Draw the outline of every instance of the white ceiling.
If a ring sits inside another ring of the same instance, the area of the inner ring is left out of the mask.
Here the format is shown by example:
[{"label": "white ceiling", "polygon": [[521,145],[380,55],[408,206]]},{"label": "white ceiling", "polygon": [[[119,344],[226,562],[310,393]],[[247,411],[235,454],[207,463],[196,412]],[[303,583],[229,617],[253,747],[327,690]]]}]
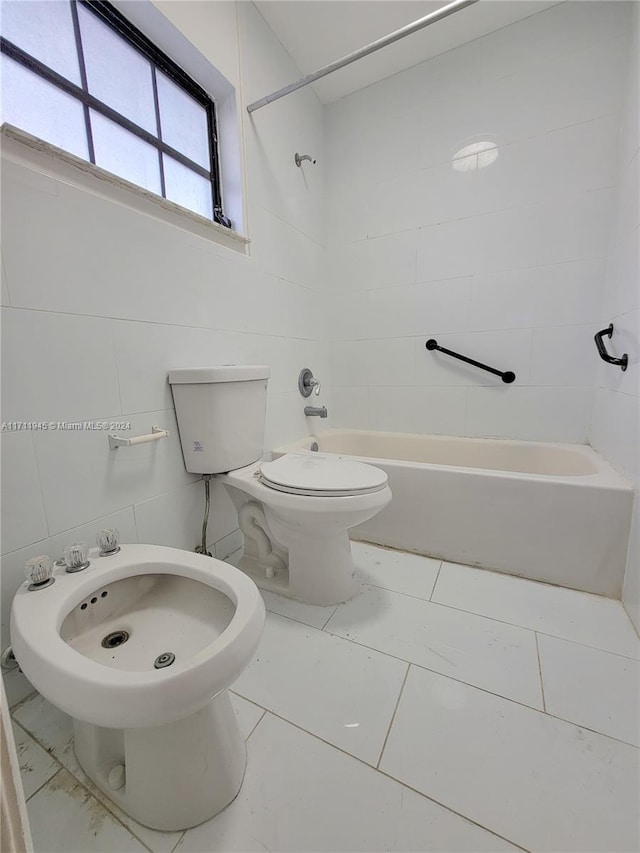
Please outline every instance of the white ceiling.
[{"label": "white ceiling", "polygon": [[[447,4],[447,0],[256,0],[256,6],[303,73],[307,74]],[[432,57],[557,4],[557,0],[482,0],[420,31],[316,82],[313,86],[322,101],[328,103]]]}]

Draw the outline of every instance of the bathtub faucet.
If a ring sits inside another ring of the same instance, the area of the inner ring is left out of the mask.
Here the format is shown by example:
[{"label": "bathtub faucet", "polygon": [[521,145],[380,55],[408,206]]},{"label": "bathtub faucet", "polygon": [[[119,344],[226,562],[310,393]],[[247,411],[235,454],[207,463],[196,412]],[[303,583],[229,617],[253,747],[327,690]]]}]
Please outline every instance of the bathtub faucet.
[{"label": "bathtub faucet", "polygon": [[326,418],[328,413],[327,412],[326,406],[318,407],[310,406],[306,406],[304,409],[305,416],[318,416],[321,418]]}]

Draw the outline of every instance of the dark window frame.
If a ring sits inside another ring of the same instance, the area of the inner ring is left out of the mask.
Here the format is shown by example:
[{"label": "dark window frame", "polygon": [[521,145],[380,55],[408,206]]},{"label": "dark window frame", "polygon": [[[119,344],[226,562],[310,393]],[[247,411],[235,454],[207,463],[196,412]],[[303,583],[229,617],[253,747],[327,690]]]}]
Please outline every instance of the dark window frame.
[{"label": "dark window frame", "polygon": [[[231,229],[231,221],[223,214],[221,190],[215,103],[204,89],[113,6],[105,0],[70,0],[70,4],[82,86],[76,85],[5,38],[0,36],[0,50],[6,55],[76,99],[82,103],[90,162],[96,166],[90,118],[90,108],[104,116],[132,134],[154,147],[158,153],[162,197],[166,199],[164,171],[162,154],[167,154],[192,171],[209,181],[212,194],[213,221]],[[77,3],[81,3],[147,59],[151,66],[155,110],[158,135],[151,133],[98,99],[88,91],[86,72],[77,8]],[[163,141],[160,116],[156,72],[161,71],[192,98],[204,108],[206,114],[209,148],[210,170],[205,168]]]}]

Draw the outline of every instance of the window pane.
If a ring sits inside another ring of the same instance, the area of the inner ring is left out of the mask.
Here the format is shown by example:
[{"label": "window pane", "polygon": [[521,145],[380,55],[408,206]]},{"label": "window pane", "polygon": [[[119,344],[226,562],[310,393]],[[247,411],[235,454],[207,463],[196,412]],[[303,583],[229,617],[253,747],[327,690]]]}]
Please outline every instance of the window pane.
[{"label": "window pane", "polygon": [[2,18],[1,27],[3,37],[33,56],[77,85],[81,84],[75,39],[70,7],[68,0],[3,0],[1,7]]},{"label": "window pane", "polygon": [[89,92],[101,101],[153,134],[157,134],[151,67],[150,62],[139,53],[91,12],[79,5],[78,9]]},{"label": "window pane", "polygon": [[163,155],[166,195],[170,200],[209,219],[213,219],[211,183],[170,157]]},{"label": "window pane", "polygon": [[9,58],[3,55],[0,64],[0,74],[2,87],[1,112],[1,120],[11,124],[84,159],[89,159],[83,109],[80,102],[23,67]]},{"label": "window pane", "polygon": [[159,159],[157,150],[150,145],[99,114],[90,110],[96,165],[161,196]]},{"label": "window pane", "polygon": [[210,169],[209,140],[206,110],[165,75],[158,71],[157,79],[162,137],[163,141],[206,169]]}]

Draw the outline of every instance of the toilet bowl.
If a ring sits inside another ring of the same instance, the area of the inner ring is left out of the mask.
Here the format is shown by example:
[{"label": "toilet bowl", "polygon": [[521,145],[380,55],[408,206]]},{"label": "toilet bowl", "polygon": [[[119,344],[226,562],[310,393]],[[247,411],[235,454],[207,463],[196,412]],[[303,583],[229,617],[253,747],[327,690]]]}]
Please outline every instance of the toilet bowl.
[{"label": "toilet bowl", "polygon": [[245,550],[239,566],[253,578],[260,587],[310,604],[331,605],[347,600],[357,593],[359,585],[352,561],[348,529],[373,517],[391,501],[391,493],[385,472],[373,466],[332,456],[287,454],[271,462],[253,464],[220,476],[238,511],[240,526],[245,536]]},{"label": "toilet bowl", "polygon": [[262,463],[269,366],[261,365],[223,365],[214,367],[173,369],[169,373],[186,471],[221,477],[237,509],[239,525],[245,536],[245,550],[239,565],[260,587],[311,604],[328,605],[347,600],[358,591],[351,555],[347,529],[371,518],[392,499],[385,472],[373,466],[336,457],[287,454],[274,461]]},{"label": "toilet bowl", "polygon": [[205,821],[223,809],[238,794],[246,763],[245,750],[227,690],[248,664],[258,644],[264,622],[264,603],[255,585],[244,573],[218,560],[173,548],[145,545],[124,545],[115,556],[100,557],[92,550],[89,568],[76,575],[56,566],[53,585],[32,592],[24,585],[14,597],[11,618],[11,642],[19,664],[37,691],[74,719],[74,749],[79,763],[94,783],[131,817],[155,829],[178,831]]}]

